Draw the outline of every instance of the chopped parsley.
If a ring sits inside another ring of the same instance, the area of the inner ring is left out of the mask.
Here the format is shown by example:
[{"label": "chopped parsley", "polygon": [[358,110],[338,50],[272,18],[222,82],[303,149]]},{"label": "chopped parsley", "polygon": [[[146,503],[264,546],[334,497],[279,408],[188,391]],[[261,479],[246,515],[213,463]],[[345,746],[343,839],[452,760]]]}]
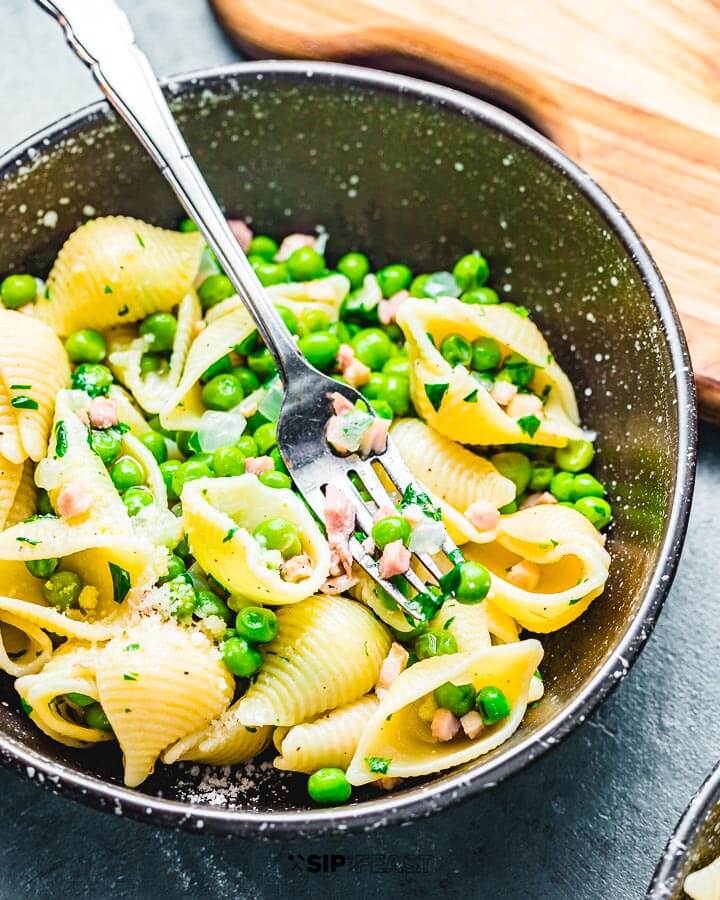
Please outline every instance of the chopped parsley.
[{"label": "chopped parsley", "polygon": [[475,389],[468,394],[468,395],[463,398],[464,402],[471,403],[476,403],[478,396],[478,389]]},{"label": "chopped parsley", "polygon": [[104,284],[104,294],[112,294],[113,292],[111,286],[106,284],[105,286]]},{"label": "chopped parsley", "polygon": [[546,403],[550,395],[552,388],[551,384],[546,384],[543,389],[541,395],[542,403]]},{"label": "chopped parsley", "polygon": [[442,520],[442,511],[433,504],[428,495],[424,492],[417,492],[412,484],[409,484],[404,491],[402,497],[399,508],[404,509],[408,506],[413,505],[418,505],[426,516],[436,521]]},{"label": "chopped parsley", "polygon": [[50,290],[49,286],[46,286],[44,293],[44,295],[45,299],[50,300],[51,297]]},{"label": "chopped parsley", "polygon": [[119,308],[117,313],[118,317],[122,317],[126,316],[129,312],[129,307],[126,303],[123,306]]},{"label": "chopped parsley", "polygon": [[379,757],[366,757],[365,761],[370,772],[375,774],[379,774],[386,775],[391,761],[391,759]]},{"label": "chopped parsley", "polygon": [[26,395],[19,395],[11,399],[11,404],[13,408],[35,410],[39,408],[38,402]]},{"label": "chopped parsley", "polygon": [[32,389],[32,384],[11,384],[11,390],[28,390]]},{"label": "chopped parsley", "polygon": [[448,383],[428,383],[424,385],[425,392],[434,410],[437,412],[448,389],[449,385]]},{"label": "chopped parsley", "polygon": [[64,457],[68,449],[67,429],[64,421],[60,420],[55,427],[55,437],[56,441],[55,452],[55,456],[59,458]]},{"label": "chopped parsley", "polygon": [[362,543],[365,539],[365,534],[361,531],[357,530],[352,533],[352,535],[357,541]]},{"label": "chopped parsley", "polygon": [[554,362],[554,358],[552,354],[548,353],[546,360],[547,365],[552,365]]},{"label": "chopped parsley", "polygon": [[239,529],[238,527],[233,527],[228,530],[225,535],[223,539],[223,543],[227,543],[227,542],[231,541],[234,535]]},{"label": "chopped parsley", "polygon": [[30,716],[33,710],[32,706],[26,702],[24,698],[20,699],[21,706],[26,715]]},{"label": "chopped parsley", "polygon": [[447,620],[444,624],[443,626],[443,630],[447,630],[450,628],[456,617],[454,616],[453,616]]},{"label": "chopped parsley", "polygon": [[141,235],[136,232],[135,236],[139,245],[143,248],[145,248],[145,243]]},{"label": "chopped parsley", "polygon": [[541,421],[537,416],[531,414],[531,415],[524,416],[518,419],[517,423],[521,430],[532,438],[540,427]]},{"label": "chopped parsley", "polygon": [[138,677],[139,677],[138,673],[134,672],[128,672],[123,674],[123,680],[128,681],[137,681]]},{"label": "chopped parsley", "polygon": [[113,588],[113,601],[119,604],[123,602],[129,591],[131,586],[131,581],[129,573],[122,567],[110,561],[109,566]]},{"label": "chopped parsley", "polygon": [[581,596],[570,600],[568,605],[574,605],[584,599],[585,598]]},{"label": "chopped parsley", "polygon": [[140,649],[140,644],[138,643],[131,643],[122,648],[127,652],[132,651],[136,651]]},{"label": "chopped parsley", "polygon": [[18,536],[15,541],[19,542],[26,543],[32,546],[38,545],[42,541],[40,541],[23,536]]},{"label": "chopped parsley", "polygon": [[257,727],[251,726],[244,726],[246,731],[250,733],[256,733],[257,731]]}]

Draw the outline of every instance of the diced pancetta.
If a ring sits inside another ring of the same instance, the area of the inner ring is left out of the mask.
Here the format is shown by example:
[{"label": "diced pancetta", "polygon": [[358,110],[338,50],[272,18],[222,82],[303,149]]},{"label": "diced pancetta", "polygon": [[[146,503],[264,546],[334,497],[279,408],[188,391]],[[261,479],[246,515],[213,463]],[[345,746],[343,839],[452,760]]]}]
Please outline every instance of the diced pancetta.
[{"label": "diced pancetta", "polygon": [[386,545],[379,560],[379,573],[382,579],[388,579],[395,575],[400,575],[407,571],[410,565],[411,556],[410,551],[406,548],[401,540],[396,540]]},{"label": "diced pancetta", "polygon": [[445,708],[438,708],[433,717],[431,724],[431,734],[434,739],[438,741],[448,741],[455,737],[460,730],[461,726],[460,720],[449,710]]}]

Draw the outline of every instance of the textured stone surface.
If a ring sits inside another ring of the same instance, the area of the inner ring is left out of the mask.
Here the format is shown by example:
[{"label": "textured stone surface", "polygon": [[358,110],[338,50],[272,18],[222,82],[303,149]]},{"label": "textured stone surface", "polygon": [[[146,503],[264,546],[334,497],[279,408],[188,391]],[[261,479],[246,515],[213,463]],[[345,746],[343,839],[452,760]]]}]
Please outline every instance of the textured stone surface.
[{"label": "textured stone surface", "polygon": [[[311,897],[323,891],[332,896],[423,896],[517,900],[622,900],[641,897],[659,854],[680,812],[720,753],[720,720],[704,711],[714,709],[719,698],[715,662],[720,626],[715,608],[720,575],[714,520],[720,499],[720,430],[707,428],[701,434],[699,478],[688,540],[681,569],[656,631],[629,676],[603,707],[551,754],[496,790],[427,821],[366,835],[283,845],[258,845],[170,833],[105,815],[53,796],[5,772],[0,772],[3,815],[0,824],[0,900],[33,896],[39,898],[112,896],[116,898],[262,898],[276,896]],[[0,0],[4,53],[0,72],[1,150],[52,120],[99,95],[89,75],[64,46],[59,29],[28,0]],[[237,56],[214,22],[203,0],[124,0],[140,40],[159,73],[171,73],[235,60]],[[336,854],[336,873],[309,870],[322,866],[322,854]]]}]

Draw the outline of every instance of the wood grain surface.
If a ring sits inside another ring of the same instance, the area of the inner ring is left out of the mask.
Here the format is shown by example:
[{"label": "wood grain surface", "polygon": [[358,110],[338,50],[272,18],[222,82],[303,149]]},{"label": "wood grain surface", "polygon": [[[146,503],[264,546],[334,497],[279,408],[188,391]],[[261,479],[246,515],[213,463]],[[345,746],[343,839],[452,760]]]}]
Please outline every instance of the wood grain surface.
[{"label": "wood grain surface", "polygon": [[479,93],[500,96],[521,111],[591,173],[620,205],[648,245],[666,279],[682,319],[691,351],[703,417],[720,423],[720,7],[715,0],[508,0],[317,0],[211,0],[219,18],[236,41],[255,56],[284,56],[369,62],[405,71],[409,69],[476,87]]}]

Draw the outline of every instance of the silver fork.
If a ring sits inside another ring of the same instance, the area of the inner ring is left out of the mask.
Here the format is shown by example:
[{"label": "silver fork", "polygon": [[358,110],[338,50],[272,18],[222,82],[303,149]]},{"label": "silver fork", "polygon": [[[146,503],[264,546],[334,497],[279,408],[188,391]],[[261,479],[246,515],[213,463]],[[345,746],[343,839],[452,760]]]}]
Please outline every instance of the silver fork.
[{"label": "silver fork", "polygon": [[[354,505],[357,528],[369,537],[374,517],[350,477],[356,473],[378,507],[393,503],[372,465],[380,464],[401,495],[411,486],[416,493],[422,493],[390,440],[385,452],[362,459],[356,454],[343,458],[334,453],[325,439],[325,429],[333,410],[329,395],[337,391],[354,404],[363,397],[355,390],[317,371],[301,355],[228,226],[226,219],[195,163],[174,120],[149,63],[137,46],[127,17],[113,0],[36,0],[63,26],[69,45],[90,68],[110,103],[127,123],[168,180],[183,207],[198,226],[251,315],[277,365],[286,390],[277,428],[278,446],[297,488],[322,522],[324,518],[324,491],[332,484]],[[420,602],[409,600],[396,584],[380,577],[378,564],[355,533],[349,541],[353,559],[416,622],[423,618]],[[437,581],[443,574],[429,554],[413,554],[414,569],[423,569]],[[427,594],[427,584],[412,567],[403,576],[419,596]],[[463,557],[446,533],[442,549],[453,565]]]}]

